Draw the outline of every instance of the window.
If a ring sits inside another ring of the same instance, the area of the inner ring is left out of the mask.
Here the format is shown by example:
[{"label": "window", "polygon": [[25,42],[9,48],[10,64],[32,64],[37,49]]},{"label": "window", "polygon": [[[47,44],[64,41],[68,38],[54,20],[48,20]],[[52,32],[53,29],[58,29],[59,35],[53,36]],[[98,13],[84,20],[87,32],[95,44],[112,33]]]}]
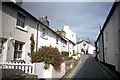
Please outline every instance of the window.
[{"label": "window", "polygon": [[44,27],[41,32],[41,37],[45,39],[48,39],[47,32],[47,31]]},{"label": "window", "polygon": [[83,42],[83,46],[85,47],[86,46],[86,42]]},{"label": "window", "polygon": [[0,40],[0,54],[2,54],[3,46],[3,41]]},{"label": "window", "polygon": [[43,31],[42,36],[45,37],[46,35],[46,31],[43,27]]},{"label": "window", "polygon": [[25,16],[22,14],[18,12],[17,17],[17,24],[16,25],[21,27],[24,28],[25,26]]},{"label": "window", "polygon": [[16,41],[15,43],[14,52],[14,59],[20,59],[22,56],[22,51],[23,45],[24,43]]},{"label": "window", "polygon": [[6,41],[6,39],[0,38],[0,53],[1,55],[4,48],[4,44]]},{"label": "window", "polygon": [[73,33],[72,36],[73,37],[74,37]]},{"label": "window", "polygon": [[63,45],[64,48],[67,44],[67,42],[66,41],[62,41]]},{"label": "window", "polygon": [[56,44],[58,44],[58,36],[56,36]]},{"label": "window", "polygon": [[108,41],[108,33],[106,31],[106,41]]}]

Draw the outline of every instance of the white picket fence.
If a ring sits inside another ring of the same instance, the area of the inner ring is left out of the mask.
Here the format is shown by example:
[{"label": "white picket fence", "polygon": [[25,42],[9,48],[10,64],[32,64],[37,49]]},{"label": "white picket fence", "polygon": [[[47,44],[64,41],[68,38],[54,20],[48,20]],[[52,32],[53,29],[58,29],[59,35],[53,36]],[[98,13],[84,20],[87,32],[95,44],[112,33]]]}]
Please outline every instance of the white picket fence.
[{"label": "white picket fence", "polygon": [[4,63],[0,63],[0,69],[19,69],[24,71],[25,73],[37,75],[39,79],[40,78],[47,78],[45,79],[50,78],[60,78],[65,75],[65,63],[62,63],[61,66],[61,71],[60,72],[54,69],[55,68],[51,65],[50,64],[50,68],[46,70],[44,68],[44,63],[32,63],[34,64],[30,63],[17,63],[11,62],[8,62]]},{"label": "white picket fence", "polygon": [[24,71],[25,73],[34,74],[34,64],[30,63],[17,63],[11,62],[7,62],[5,63],[0,63],[0,69],[20,69]]}]

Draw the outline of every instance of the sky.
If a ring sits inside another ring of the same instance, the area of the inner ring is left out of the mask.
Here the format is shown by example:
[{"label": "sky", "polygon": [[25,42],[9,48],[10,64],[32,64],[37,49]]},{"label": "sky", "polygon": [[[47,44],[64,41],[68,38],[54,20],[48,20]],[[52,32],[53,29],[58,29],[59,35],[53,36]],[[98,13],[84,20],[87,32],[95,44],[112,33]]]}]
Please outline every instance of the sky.
[{"label": "sky", "polygon": [[88,37],[89,39],[93,44],[96,39],[99,33],[100,27],[101,26],[102,26],[111,8],[113,3],[111,2],[23,2],[22,5],[23,8],[25,9],[34,16],[38,19],[43,16],[48,16],[48,18],[50,21],[50,28],[55,29],[61,29],[65,26],[63,25],[68,25],[72,31],[76,33],[79,40],[80,39],[85,39],[85,41]]}]

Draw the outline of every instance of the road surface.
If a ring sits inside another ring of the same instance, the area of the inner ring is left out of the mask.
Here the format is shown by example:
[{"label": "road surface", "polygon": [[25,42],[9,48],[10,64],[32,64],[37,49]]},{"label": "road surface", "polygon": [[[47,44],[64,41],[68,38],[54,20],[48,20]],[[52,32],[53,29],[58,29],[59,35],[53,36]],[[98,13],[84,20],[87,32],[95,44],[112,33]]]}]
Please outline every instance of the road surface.
[{"label": "road surface", "polygon": [[81,63],[77,70],[76,69],[76,73],[74,73],[72,80],[79,80],[77,79],[82,80],[83,78],[83,80],[87,79],[94,80],[113,80],[106,72],[93,58],[94,57],[92,57],[88,55],[82,55],[81,58]]}]

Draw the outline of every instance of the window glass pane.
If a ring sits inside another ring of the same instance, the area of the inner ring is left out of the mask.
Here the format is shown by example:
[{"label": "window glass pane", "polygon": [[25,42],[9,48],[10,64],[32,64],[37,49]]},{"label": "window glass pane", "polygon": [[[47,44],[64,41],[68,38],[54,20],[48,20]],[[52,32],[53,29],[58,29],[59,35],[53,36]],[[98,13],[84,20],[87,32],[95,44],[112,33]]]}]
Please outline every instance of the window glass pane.
[{"label": "window glass pane", "polygon": [[25,24],[25,16],[19,13],[18,12],[17,19],[17,26],[20,26],[24,28]]},{"label": "window glass pane", "polygon": [[58,44],[58,37],[56,37],[56,44]]},{"label": "window glass pane", "polygon": [[19,44],[15,43],[15,48],[16,52],[18,49],[18,45]]},{"label": "window glass pane", "polygon": [[21,58],[21,52],[17,51],[15,51],[14,58]]},{"label": "window glass pane", "polygon": [[0,54],[2,54],[2,49],[0,47]]},{"label": "window glass pane", "polygon": [[15,43],[15,47],[14,56],[15,60],[17,58],[21,58],[22,52],[23,43],[19,42],[16,41]]},{"label": "window glass pane", "polygon": [[18,58],[21,58],[21,53],[18,53]]},{"label": "window glass pane", "polygon": [[17,19],[17,26],[20,26],[20,21],[21,20]]},{"label": "window glass pane", "polygon": [[2,40],[1,42],[0,40],[0,54],[2,54],[3,44]]},{"label": "window glass pane", "polygon": [[46,31],[43,27],[43,32],[42,36],[45,37],[46,33]]},{"label": "window glass pane", "polygon": [[22,50],[22,46],[24,45],[20,44],[19,46],[19,50]]},{"label": "window glass pane", "polygon": [[14,54],[14,58],[17,58],[17,52],[15,50]]}]

